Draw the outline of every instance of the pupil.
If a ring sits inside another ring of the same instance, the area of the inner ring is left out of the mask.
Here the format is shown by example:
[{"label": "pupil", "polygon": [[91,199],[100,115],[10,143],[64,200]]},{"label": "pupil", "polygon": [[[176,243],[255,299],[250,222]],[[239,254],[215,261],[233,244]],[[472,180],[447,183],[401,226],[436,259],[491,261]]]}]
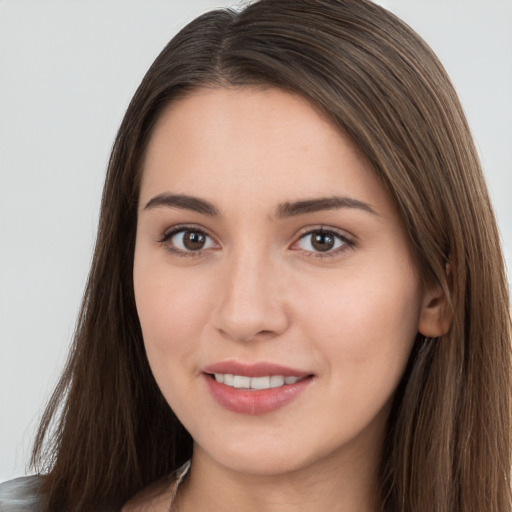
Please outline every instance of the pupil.
[{"label": "pupil", "polygon": [[321,252],[328,251],[334,247],[334,238],[332,235],[325,233],[318,233],[313,236],[312,244],[315,249]]},{"label": "pupil", "polygon": [[205,243],[205,236],[200,233],[189,231],[185,233],[183,242],[185,247],[190,250],[198,250],[202,249]]}]

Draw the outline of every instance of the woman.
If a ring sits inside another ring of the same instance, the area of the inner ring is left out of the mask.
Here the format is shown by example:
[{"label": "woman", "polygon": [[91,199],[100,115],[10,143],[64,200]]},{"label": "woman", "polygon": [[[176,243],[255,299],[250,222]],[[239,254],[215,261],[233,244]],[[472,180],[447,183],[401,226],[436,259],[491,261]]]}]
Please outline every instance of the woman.
[{"label": "woman", "polygon": [[407,26],[383,9],[367,1],[260,0],[239,13],[219,10],[197,18],[176,36],[152,65],[128,108],[113,149],[105,185],[97,245],[72,353],[64,374],[44,416],[32,460],[47,476],[23,483],[22,494],[45,510],[272,510],[501,511],[510,509],[510,329],[509,300],[495,221],[469,129],[448,77],[432,52]]}]

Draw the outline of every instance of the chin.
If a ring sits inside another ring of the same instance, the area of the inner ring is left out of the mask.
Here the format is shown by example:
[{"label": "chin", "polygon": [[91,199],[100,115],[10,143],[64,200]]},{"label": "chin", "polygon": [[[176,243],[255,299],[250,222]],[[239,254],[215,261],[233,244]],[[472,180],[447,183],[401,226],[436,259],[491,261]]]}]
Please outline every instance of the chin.
[{"label": "chin", "polygon": [[269,453],[261,453],[240,454],[229,457],[222,457],[216,461],[233,472],[242,473],[248,475],[266,477],[287,474],[300,470],[308,465],[306,460],[298,460],[283,456],[267,454]]},{"label": "chin", "polygon": [[332,452],[332,447],[308,447],[298,441],[292,444],[273,440],[266,443],[261,438],[256,442],[238,442],[211,448],[206,452],[208,457],[212,459],[218,464],[234,472],[255,476],[274,476],[288,474],[307,468],[315,463],[328,458]]}]

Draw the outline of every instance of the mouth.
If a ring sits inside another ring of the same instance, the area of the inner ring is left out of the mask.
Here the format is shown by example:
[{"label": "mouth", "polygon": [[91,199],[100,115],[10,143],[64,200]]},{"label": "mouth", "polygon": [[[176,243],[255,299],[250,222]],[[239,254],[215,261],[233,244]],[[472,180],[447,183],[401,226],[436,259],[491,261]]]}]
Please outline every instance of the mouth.
[{"label": "mouth", "polygon": [[269,413],[285,406],[298,398],[315,380],[314,374],[269,363],[257,363],[247,364],[231,361],[227,361],[204,368],[202,372],[211,395],[218,404],[229,411],[244,414],[255,415]]},{"label": "mouth", "polygon": [[235,375],[227,373],[216,373],[212,374],[207,374],[217,382],[233,388],[240,389],[262,390],[278,388],[288,385],[294,384],[310,376],[297,377],[293,376],[274,375],[270,375],[258,377],[251,377],[244,375]]}]

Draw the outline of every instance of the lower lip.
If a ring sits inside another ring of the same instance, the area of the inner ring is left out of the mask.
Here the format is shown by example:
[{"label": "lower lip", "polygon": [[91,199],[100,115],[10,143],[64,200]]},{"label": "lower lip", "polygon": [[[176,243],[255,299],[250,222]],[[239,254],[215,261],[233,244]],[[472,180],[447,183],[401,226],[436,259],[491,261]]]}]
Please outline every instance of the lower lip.
[{"label": "lower lip", "polygon": [[215,400],[223,407],[230,411],[243,414],[254,415],[258,415],[271,412],[285,406],[299,396],[309,385],[312,381],[313,377],[307,377],[293,384],[284,385],[279,387],[261,390],[255,390],[240,388],[236,388],[217,382],[214,378],[207,374],[203,374],[210,392]]}]

